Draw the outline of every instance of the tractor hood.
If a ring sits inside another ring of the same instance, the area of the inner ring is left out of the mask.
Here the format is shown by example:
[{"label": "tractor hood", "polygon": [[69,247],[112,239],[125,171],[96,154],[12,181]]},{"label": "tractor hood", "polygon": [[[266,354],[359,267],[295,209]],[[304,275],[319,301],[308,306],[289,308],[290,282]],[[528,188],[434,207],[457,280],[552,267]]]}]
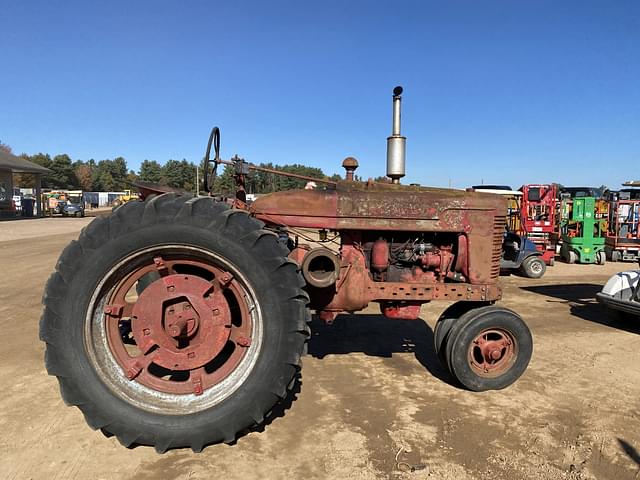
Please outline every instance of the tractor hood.
[{"label": "tractor hood", "polygon": [[272,193],[260,197],[251,204],[250,211],[253,216],[267,223],[294,227],[321,228],[333,230],[355,229],[378,230],[410,230],[461,231],[469,226],[468,215],[474,212],[491,212],[495,215],[505,216],[507,212],[507,200],[498,195],[450,189],[444,189],[371,182],[344,182],[337,183],[336,189],[318,190],[295,190]]}]

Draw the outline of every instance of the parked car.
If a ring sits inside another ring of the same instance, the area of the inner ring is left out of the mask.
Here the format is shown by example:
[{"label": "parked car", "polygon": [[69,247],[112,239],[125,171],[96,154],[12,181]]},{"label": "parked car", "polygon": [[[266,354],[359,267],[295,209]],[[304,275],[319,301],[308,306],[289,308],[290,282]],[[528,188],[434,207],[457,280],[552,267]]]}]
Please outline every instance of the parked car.
[{"label": "parked car", "polygon": [[76,203],[66,202],[63,207],[63,211],[62,212],[63,216],[76,216],[85,217],[85,211],[84,204],[80,203]]},{"label": "parked car", "polygon": [[63,216],[77,216],[84,217],[85,213],[85,208],[83,192],[81,191],[68,191],[66,194],[66,199],[62,207],[62,211],[61,212]]},{"label": "parked car", "polygon": [[631,270],[617,273],[610,278],[603,287],[602,291],[596,294],[597,300],[617,312],[624,317],[631,317],[635,318],[640,317],[640,270]]}]

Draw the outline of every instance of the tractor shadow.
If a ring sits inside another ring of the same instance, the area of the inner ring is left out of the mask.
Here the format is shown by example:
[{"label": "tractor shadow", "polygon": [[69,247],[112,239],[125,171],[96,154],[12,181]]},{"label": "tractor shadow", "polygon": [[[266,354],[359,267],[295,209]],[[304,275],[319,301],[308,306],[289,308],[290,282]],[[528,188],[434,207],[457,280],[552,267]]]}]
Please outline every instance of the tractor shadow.
[{"label": "tractor shadow", "polygon": [[321,359],[328,355],[337,355],[353,353],[362,353],[366,355],[385,358],[391,358],[394,353],[413,353],[420,364],[430,372],[435,377],[457,388],[462,388],[441,364],[434,350],[434,342],[433,331],[422,319],[412,320],[392,320],[380,315],[357,314],[359,315],[339,315],[331,326],[314,316],[311,325],[311,337],[308,344],[308,355]]},{"label": "tractor shadow", "polygon": [[570,313],[574,316],[584,320],[631,333],[640,334],[640,323],[624,317],[620,315],[614,310],[610,309],[599,303],[596,299],[596,293],[601,291],[603,285],[597,284],[581,283],[577,284],[542,285],[534,286],[527,286],[519,287],[524,290],[551,298],[546,300],[548,302],[564,303],[570,305]]}]

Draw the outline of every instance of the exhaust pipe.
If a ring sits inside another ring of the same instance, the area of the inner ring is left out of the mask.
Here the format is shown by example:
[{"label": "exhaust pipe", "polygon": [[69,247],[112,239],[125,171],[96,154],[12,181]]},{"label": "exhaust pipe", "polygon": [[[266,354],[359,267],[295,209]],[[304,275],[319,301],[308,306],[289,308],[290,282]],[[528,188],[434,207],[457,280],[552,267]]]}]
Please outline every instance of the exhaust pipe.
[{"label": "exhaust pipe", "polygon": [[401,136],[401,95],[404,89],[400,86],[396,86],[393,91],[393,118],[392,135],[387,138],[387,176],[391,179],[393,184],[399,184],[400,178],[405,177],[405,157],[406,137]]}]

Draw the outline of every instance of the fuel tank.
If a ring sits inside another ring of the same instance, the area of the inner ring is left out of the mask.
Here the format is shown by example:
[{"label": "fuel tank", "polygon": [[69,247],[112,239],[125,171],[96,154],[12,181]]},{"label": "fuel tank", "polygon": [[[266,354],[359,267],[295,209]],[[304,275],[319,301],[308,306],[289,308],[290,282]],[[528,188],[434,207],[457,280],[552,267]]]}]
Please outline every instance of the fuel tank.
[{"label": "fuel tank", "polygon": [[294,190],[269,194],[259,197],[250,207],[251,215],[268,223],[287,226],[337,230],[385,230],[469,232],[480,229],[491,235],[494,224],[493,217],[505,217],[507,212],[507,201],[498,195],[457,190],[371,182],[344,182],[337,183],[336,189],[318,190]]}]

